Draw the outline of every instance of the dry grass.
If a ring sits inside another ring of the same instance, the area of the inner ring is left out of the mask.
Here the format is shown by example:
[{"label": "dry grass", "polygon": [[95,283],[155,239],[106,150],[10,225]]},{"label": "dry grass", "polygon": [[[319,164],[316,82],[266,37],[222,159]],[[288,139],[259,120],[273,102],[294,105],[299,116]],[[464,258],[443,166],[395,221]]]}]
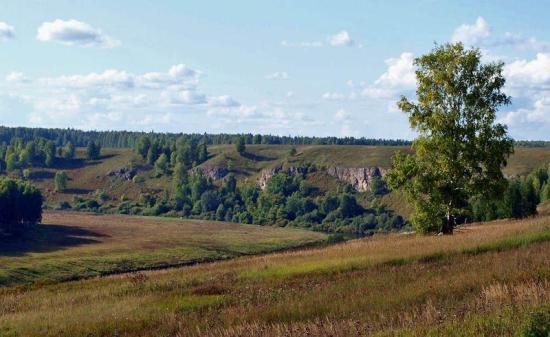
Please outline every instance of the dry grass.
[{"label": "dry grass", "polygon": [[311,244],[324,240],[325,234],[296,229],[287,229],[198,220],[182,220],[163,218],[116,215],[97,215],[82,213],[49,211],[44,214],[43,224],[38,226],[33,233],[16,241],[6,238],[1,241],[0,252],[0,285],[10,285],[40,281],[68,280],[119,272],[175,266],[265,252]]},{"label": "dry grass", "polygon": [[462,228],[452,237],[419,236],[394,234],[359,240],[335,246],[243,258],[170,270],[154,271],[21,289],[8,287],[0,295],[0,335],[43,336],[293,336],[339,336],[379,334],[404,336],[453,335],[455,331],[466,331],[460,336],[475,335],[500,336],[512,334],[518,327],[524,314],[533,307],[549,301],[550,262],[547,255],[550,250],[550,218],[539,218],[520,221],[501,221]]}]

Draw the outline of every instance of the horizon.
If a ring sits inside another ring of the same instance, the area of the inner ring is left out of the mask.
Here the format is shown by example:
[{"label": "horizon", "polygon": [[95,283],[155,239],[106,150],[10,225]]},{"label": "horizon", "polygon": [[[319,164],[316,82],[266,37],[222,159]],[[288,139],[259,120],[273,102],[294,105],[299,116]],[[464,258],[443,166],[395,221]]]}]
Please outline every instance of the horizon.
[{"label": "horizon", "polygon": [[517,140],[550,141],[546,128],[550,125],[550,41],[543,40],[550,27],[544,15],[544,5],[533,1],[528,4],[506,1],[495,4],[467,1],[462,3],[425,1],[414,3],[357,3],[349,0],[339,4],[285,1],[275,4],[240,1],[236,3],[196,3],[129,1],[91,3],[63,1],[32,1],[26,2],[6,1],[0,19],[0,44],[4,57],[0,70],[0,103],[1,123],[10,127],[72,128],[81,130],[155,132],[161,133],[258,134],[298,137],[324,137],[410,140],[415,137],[408,125],[407,116],[396,109],[394,102],[401,95],[414,98],[415,85],[413,59],[430,51],[435,43],[463,42],[466,46],[480,48],[485,62],[505,61],[506,93],[512,96],[512,105],[499,112],[498,121],[507,125],[510,135]]}]

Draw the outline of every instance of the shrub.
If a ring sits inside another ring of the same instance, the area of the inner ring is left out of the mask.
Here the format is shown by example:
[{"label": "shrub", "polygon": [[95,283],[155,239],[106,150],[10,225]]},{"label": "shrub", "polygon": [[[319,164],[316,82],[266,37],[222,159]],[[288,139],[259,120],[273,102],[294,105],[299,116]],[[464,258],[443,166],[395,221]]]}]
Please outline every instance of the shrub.
[{"label": "shrub", "polygon": [[68,176],[67,175],[64,171],[57,171],[54,178],[54,183],[55,191],[59,192],[63,192],[67,187]]},{"label": "shrub", "polygon": [[531,313],[529,316],[522,329],[521,334],[522,337],[550,337],[550,316],[549,309],[547,308]]}]

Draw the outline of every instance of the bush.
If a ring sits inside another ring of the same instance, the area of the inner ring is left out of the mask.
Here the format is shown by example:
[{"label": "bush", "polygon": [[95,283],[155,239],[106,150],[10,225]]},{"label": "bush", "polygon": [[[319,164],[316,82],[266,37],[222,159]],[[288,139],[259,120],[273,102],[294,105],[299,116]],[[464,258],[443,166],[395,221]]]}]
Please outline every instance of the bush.
[{"label": "bush", "polygon": [[67,201],[61,201],[56,208],[56,210],[67,210],[72,208],[71,204]]},{"label": "bush", "polygon": [[68,176],[67,175],[64,171],[57,171],[54,178],[54,183],[55,191],[59,192],[63,192],[67,187]]},{"label": "bush", "polygon": [[550,313],[548,308],[546,308],[530,314],[522,329],[521,334],[522,337],[550,337]]}]

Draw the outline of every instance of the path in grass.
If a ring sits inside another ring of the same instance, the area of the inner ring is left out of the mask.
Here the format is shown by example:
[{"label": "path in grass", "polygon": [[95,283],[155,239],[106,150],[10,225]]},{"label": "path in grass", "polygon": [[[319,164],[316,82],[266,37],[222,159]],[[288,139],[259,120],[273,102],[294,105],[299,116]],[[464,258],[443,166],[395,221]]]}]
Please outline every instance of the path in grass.
[{"label": "path in grass", "polygon": [[218,260],[243,255],[262,253],[314,244],[325,240],[326,235],[305,230],[235,224],[222,222],[114,215],[98,215],[70,212],[45,212],[43,222],[33,232],[15,241],[5,237],[0,239],[0,286],[4,286],[41,281],[60,281],[129,271],[185,265],[200,262]]}]

